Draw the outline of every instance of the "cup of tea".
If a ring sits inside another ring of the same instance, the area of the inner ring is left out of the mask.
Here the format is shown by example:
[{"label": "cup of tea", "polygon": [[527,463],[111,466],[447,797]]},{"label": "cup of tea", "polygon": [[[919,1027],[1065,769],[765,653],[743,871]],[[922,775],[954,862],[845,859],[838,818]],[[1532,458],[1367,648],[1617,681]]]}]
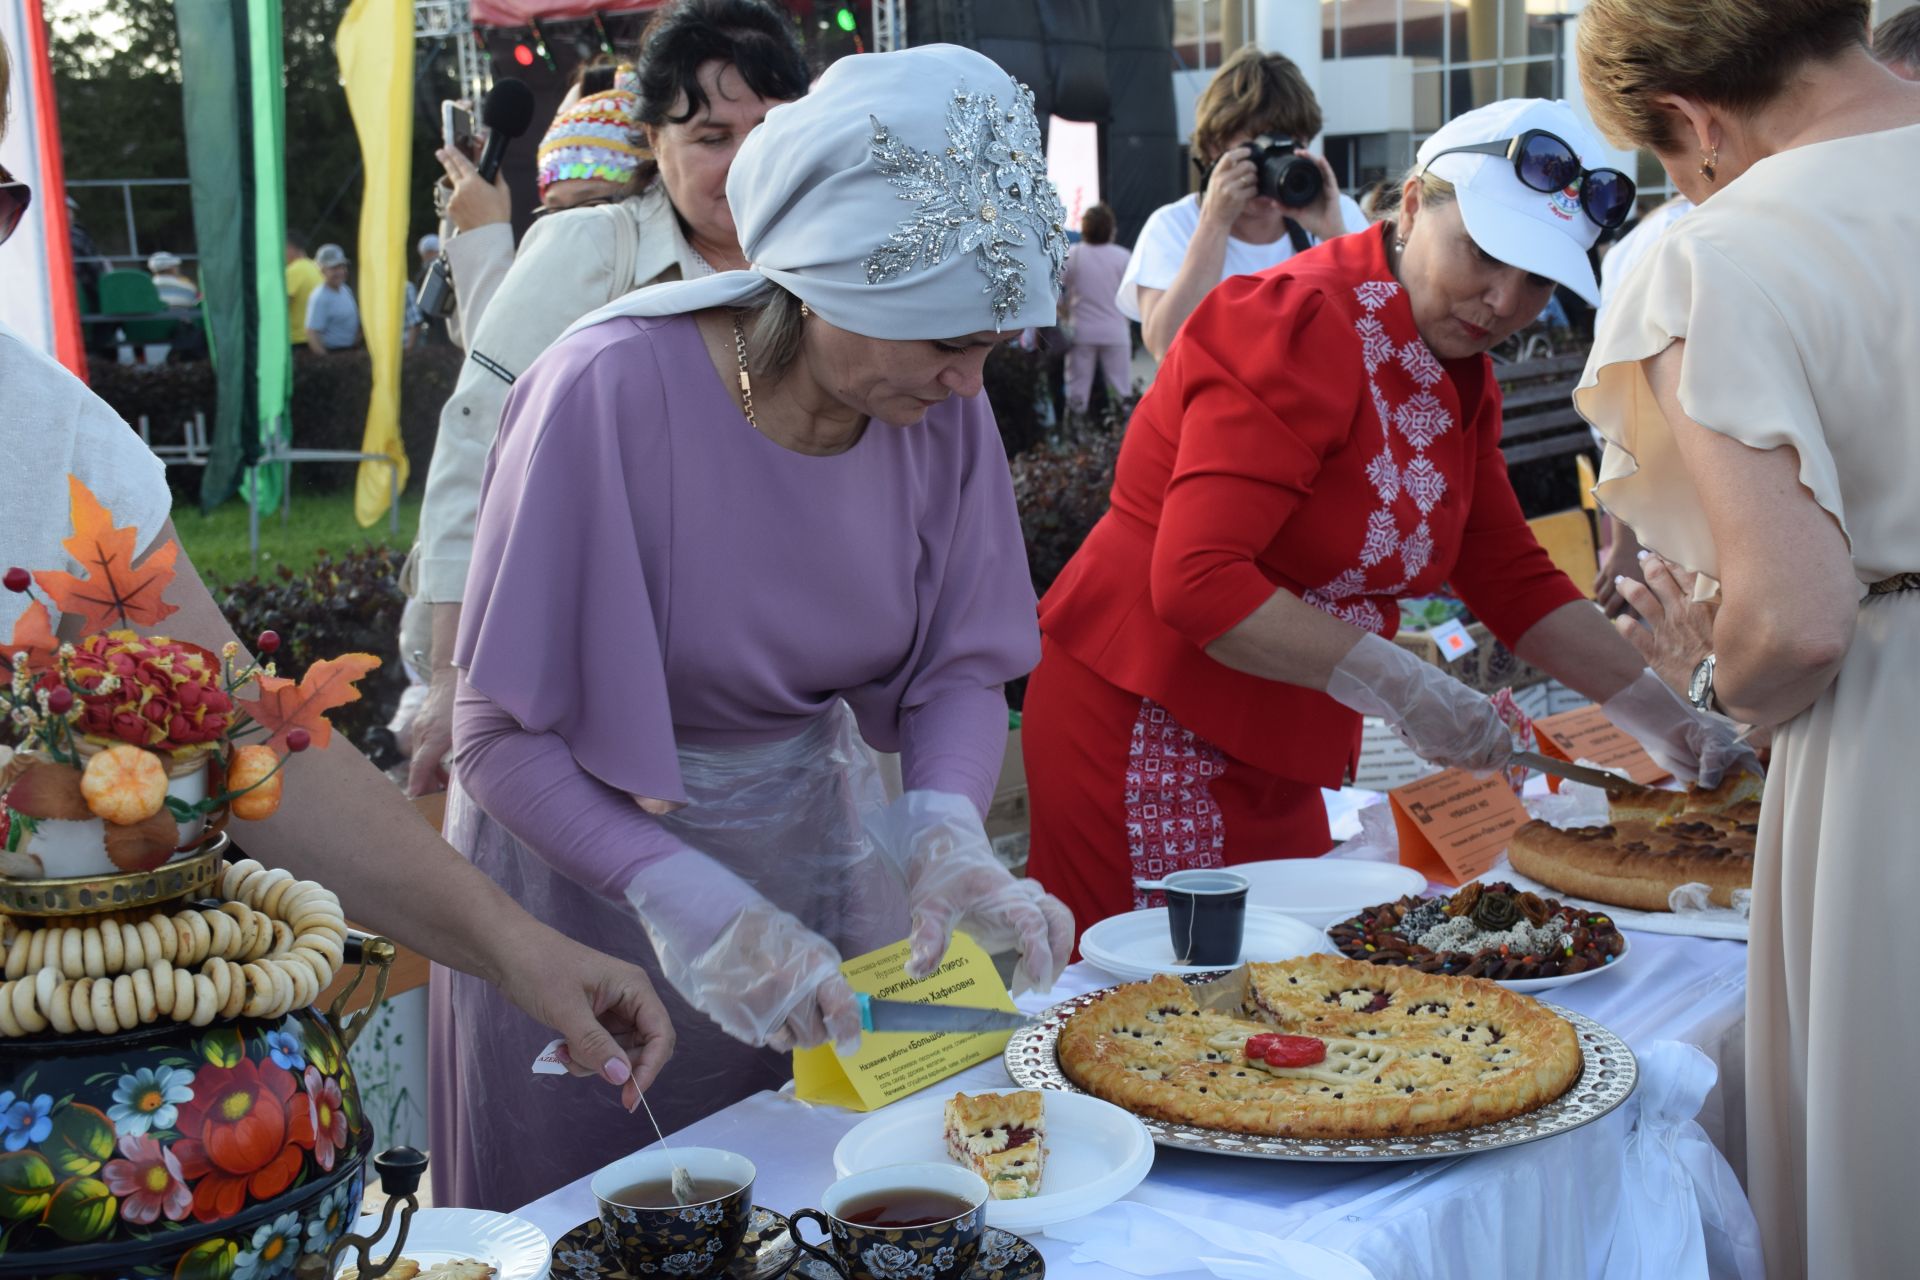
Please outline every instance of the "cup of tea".
[{"label": "cup of tea", "polygon": [[[606,1248],[629,1275],[665,1273],[686,1280],[706,1280],[723,1275],[739,1255],[751,1216],[755,1166],[741,1155],[713,1148],[677,1147],[670,1152],[655,1149],[638,1152],[603,1168],[591,1181]],[[696,1188],[692,1203],[680,1205],[673,1194],[671,1178],[675,1164],[687,1169]]]},{"label": "cup of tea", "polygon": [[[898,1280],[901,1276],[924,1280],[958,1280],[974,1266],[984,1230],[989,1189],[985,1181],[970,1170],[940,1163],[916,1163],[883,1167],[854,1174],[831,1185],[821,1200],[822,1210],[806,1209],[792,1215],[793,1239],[800,1249],[828,1264],[843,1280]],[[805,1240],[799,1227],[804,1220],[824,1231],[826,1238],[818,1246]]]},{"label": "cup of tea", "polygon": [[1237,965],[1241,956],[1249,882],[1245,877],[1229,871],[1210,869],[1183,870],[1167,875],[1162,881],[1173,953],[1177,964],[1226,967]]}]

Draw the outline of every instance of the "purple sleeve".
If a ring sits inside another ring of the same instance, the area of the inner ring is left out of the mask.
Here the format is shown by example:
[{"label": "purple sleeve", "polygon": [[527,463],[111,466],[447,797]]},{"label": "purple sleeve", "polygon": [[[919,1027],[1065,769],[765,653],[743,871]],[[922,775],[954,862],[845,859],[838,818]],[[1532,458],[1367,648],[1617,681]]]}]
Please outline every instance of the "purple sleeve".
[{"label": "purple sleeve", "polygon": [[484,481],[455,659],[468,681],[531,733],[556,735],[581,768],[620,793],[685,802],[659,639],[660,625],[642,551],[668,535],[658,525],[672,508],[662,491],[670,472],[668,431],[621,431],[620,423],[659,419],[665,412],[661,373],[648,330],[611,322],[562,340],[535,360],[510,393]]},{"label": "purple sleeve", "polygon": [[900,675],[885,685],[848,693],[867,740],[879,749],[902,751],[903,780],[908,788],[942,790],[969,797],[985,810],[997,781],[1007,730],[1006,704],[1001,686],[1033,669],[1039,654],[1037,608],[1005,454],[984,393],[955,403],[956,421],[942,425],[952,447],[929,461],[936,489],[952,498],[920,531],[921,554],[916,583],[918,635]]},{"label": "purple sleeve", "polygon": [[906,789],[942,791],[967,797],[985,815],[997,785],[1008,734],[1008,709],[1003,690],[999,687],[975,688],[951,692],[903,712],[901,725],[903,783]]},{"label": "purple sleeve", "polygon": [[649,897],[666,893],[676,904],[676,929],[711,938],[755,895],[734,877],[702,874],[714,865],[694,852],[631,799],[584,772],[558,735],[528,731],[506,710],[461,679],[456,700],[454,727],[459,783],[484,810],[550,866],[590,890],[617,901],[636,877],[645,877]]}]

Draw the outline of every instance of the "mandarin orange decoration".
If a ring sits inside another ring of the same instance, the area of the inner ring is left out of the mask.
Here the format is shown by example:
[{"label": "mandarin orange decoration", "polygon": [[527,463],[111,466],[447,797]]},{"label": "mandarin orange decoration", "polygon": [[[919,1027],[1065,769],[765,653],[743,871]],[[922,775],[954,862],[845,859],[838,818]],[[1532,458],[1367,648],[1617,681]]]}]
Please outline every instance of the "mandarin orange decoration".
[{"label": "mandarin orange decoration", "polygon": [[249,744],[236,747],[228,759],[226,784],[233,816],[248,820],[260,820],[270,817],[278,808],[282,793],[281,759],[272,748],[264,744]]},{"label": "mandarin orange decoration", "polygon": [[94,815],[114,824],[126,826],[142,822],[160,812],[166,801],[168,777],[160,758],[148,750],[122,743],[108,747],[92,756],[82,773],[81,790],[89,809]]}]

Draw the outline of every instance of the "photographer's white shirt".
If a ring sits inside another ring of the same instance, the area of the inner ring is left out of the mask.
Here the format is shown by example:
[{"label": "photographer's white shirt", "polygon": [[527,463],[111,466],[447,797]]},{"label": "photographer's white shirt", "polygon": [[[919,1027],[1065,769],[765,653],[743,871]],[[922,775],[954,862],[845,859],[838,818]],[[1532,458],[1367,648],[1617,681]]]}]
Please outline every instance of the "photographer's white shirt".
[{"label": "photographer's white shirt", "polygon": [[[1139,288],[1165,290],[1171,286],[1199,224],[1200,195],[1192,194],[1156,210],[1148,219],[1139,236],[1115,298],[1120,311],[1135,322],[1142,319],[1137,297]],[[1294,252],[1289,236],[1283,233],[1271,244],[1253,244],[1229,237],[1221,279],[1261,271],[1287,260]],[[1356,202],[1342,193],[1339,198],[1343,221],[1349,233],[1366,229],[1371,224]]]}]

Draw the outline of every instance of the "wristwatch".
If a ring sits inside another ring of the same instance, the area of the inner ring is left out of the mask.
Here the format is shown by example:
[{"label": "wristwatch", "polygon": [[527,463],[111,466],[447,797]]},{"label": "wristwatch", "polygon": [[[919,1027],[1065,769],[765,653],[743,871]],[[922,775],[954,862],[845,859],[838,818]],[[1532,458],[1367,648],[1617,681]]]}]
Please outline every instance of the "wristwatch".
[{"label": "wristwatch", "polygon": [[1709,653],[1695,666],[1689,685],[1688,700],[1699,712],[1706,713],[1714,710],[1714,681],[1716,658],[1713,653]]}]

